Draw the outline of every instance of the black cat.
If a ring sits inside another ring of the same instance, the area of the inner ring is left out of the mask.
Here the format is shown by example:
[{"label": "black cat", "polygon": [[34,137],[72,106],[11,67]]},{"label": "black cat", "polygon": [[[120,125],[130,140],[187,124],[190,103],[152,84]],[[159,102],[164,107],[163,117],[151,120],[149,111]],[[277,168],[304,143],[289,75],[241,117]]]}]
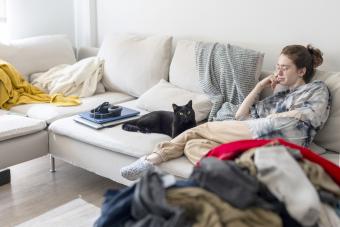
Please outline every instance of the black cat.
[{"label": "black cat", "polygon": [[175,137],[184,131],[188,129],[196,126],[195,116],[195,112],[192,108],[192,99],[186,105],[182,106],[177,106],[176,104],[172,104],[174,112],[168,111],[157,111],[151,112],[135,120],[129,121],[123,124],[122,128],[127,131],[132,131],[136,132],[139,131],[143,133],[160,133],[168,135],[173,138]]}]

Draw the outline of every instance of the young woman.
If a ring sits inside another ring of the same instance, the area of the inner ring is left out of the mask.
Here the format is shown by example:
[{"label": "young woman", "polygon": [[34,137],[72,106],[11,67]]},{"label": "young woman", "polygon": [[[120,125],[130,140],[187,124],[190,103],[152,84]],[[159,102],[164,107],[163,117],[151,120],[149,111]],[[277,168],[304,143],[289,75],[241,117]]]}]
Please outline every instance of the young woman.
[{"label": "young woman", "polygon": [[[154,168],[154,166],[171,159],[177,158],[185,154],[190,161],[194,164],[198,161],[211,149],[221,144],[243,139],[268,138],[273,138],[280,137],[302,146],[309,146],[317,132],[322,128],[328,117],[330,109],[330,93],[325,83],[318,80],[311,82],[316,67],[322,64],[323,60],[321,51],[309,45],[306,47],[299,45],[291,45],[284,47],[278,59],[275,72],[271,75],[260,81],[245,99],[239,108],[235,116],[235,120],[208,122],[186,131],[182,133],[170,141],[164,142],[157,145],[152,153],[121,169],[122,176],[130,180],[138,179],[145,170]],[[277,84],[287,86],[287,90],[279,92],[260,101],[256,101],[260,93],[267,87],[274,89]]]}]

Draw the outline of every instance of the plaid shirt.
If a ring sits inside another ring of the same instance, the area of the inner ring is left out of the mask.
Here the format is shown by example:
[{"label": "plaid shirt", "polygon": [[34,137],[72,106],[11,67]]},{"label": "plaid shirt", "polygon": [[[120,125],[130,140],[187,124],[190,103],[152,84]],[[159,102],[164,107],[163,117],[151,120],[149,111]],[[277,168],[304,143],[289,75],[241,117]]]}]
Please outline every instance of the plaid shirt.
[{"label": "plaid shirt", "polygon": [[272,138],[281,137],[292,142],[306,147],[309,146],[317,132],[323,127],[329,115],[331,101],[331,97],[328,88],[324,82],[316,79],[315,81],[305,84],[291,90],[281,91],[258,102],[253,105],[250,112],[251,120],[246,120],[255,138]]}]

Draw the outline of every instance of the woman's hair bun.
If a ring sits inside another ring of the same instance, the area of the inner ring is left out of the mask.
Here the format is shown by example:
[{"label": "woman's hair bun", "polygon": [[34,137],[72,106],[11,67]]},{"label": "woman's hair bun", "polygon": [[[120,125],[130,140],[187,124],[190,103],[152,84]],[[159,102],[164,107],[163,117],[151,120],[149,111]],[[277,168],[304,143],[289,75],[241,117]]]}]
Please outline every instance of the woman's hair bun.
[{"label": "woman's hair bun", "polygon": [[316,68],[322,64],[323,62],[323,54],[318,48],[314,48],[311,44],[308,44],[306,48],[307,48],[308,52],[311,54],[313,61],[313,67]]}]

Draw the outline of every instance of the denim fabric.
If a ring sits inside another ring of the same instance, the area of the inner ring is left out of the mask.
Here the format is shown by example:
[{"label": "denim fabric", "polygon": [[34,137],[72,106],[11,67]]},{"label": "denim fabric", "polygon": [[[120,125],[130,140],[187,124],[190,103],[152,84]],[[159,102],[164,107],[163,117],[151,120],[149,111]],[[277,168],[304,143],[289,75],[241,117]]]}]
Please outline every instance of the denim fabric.
[{"label": "denim fabric", "polygon": [[319,197],[322,202],[327,204],[330,205],[330,206],[335,208],[338,202],[339,201],[340,201],[335,195],[330,192],[326,191],[321,189],[322,190],[318,190]]},{"label": "denim fabric", "polygon": [[170,206],[167,202],[165,196],[165,190],[161,176],[155,171],[149,170],[145,174],[137,184],[134,194],[132,204],[131,214],[133,218],[126,223],[126,226],[141,227],[176,227],[189,226],[185,222],[184,212],[181,208],[177,207]]},{"label": "denim fabric", "polygon": [[135,190],[135,185],[130,187],[120,190],[108,190],[105,195],[105,199],[101,211],[101,216],[97,220],[93,226],[100,227],[113,227],[111,226],[119,227],[123,227],[126,221],[132,218],[130,210],[131,210],[131,205],[133,198],[133,194]]},{"label": "denim fabric", "polygon": [[340,200],[338,200],[336,206],[335,207],[335,211],[339,218],[340,218]]},{"label": "denim fabric", "polygon": [[[132,186],[121,190],[108,190],[105,194],[105,199],[102,208],[101,215],[95,223],[94,227],[107,227],[111,226],[118,227],[128,226],[141,227],[181,226],[181,227],[190,226],[185,220],[182,209],[168,205],[165,199],[165,191],[161,177],[157,172],[149,171],[143,176],[139,182]],[[196,180],[192,180],[179,180],[170,188],[197,186]]]},{"label": "denim fabric", "polygon": [[198,182],[196,180],[192,179],[188,179],[184,180],[177,180],[174,186],[172,187],[175,188],[190,187],[199,187]]}]

